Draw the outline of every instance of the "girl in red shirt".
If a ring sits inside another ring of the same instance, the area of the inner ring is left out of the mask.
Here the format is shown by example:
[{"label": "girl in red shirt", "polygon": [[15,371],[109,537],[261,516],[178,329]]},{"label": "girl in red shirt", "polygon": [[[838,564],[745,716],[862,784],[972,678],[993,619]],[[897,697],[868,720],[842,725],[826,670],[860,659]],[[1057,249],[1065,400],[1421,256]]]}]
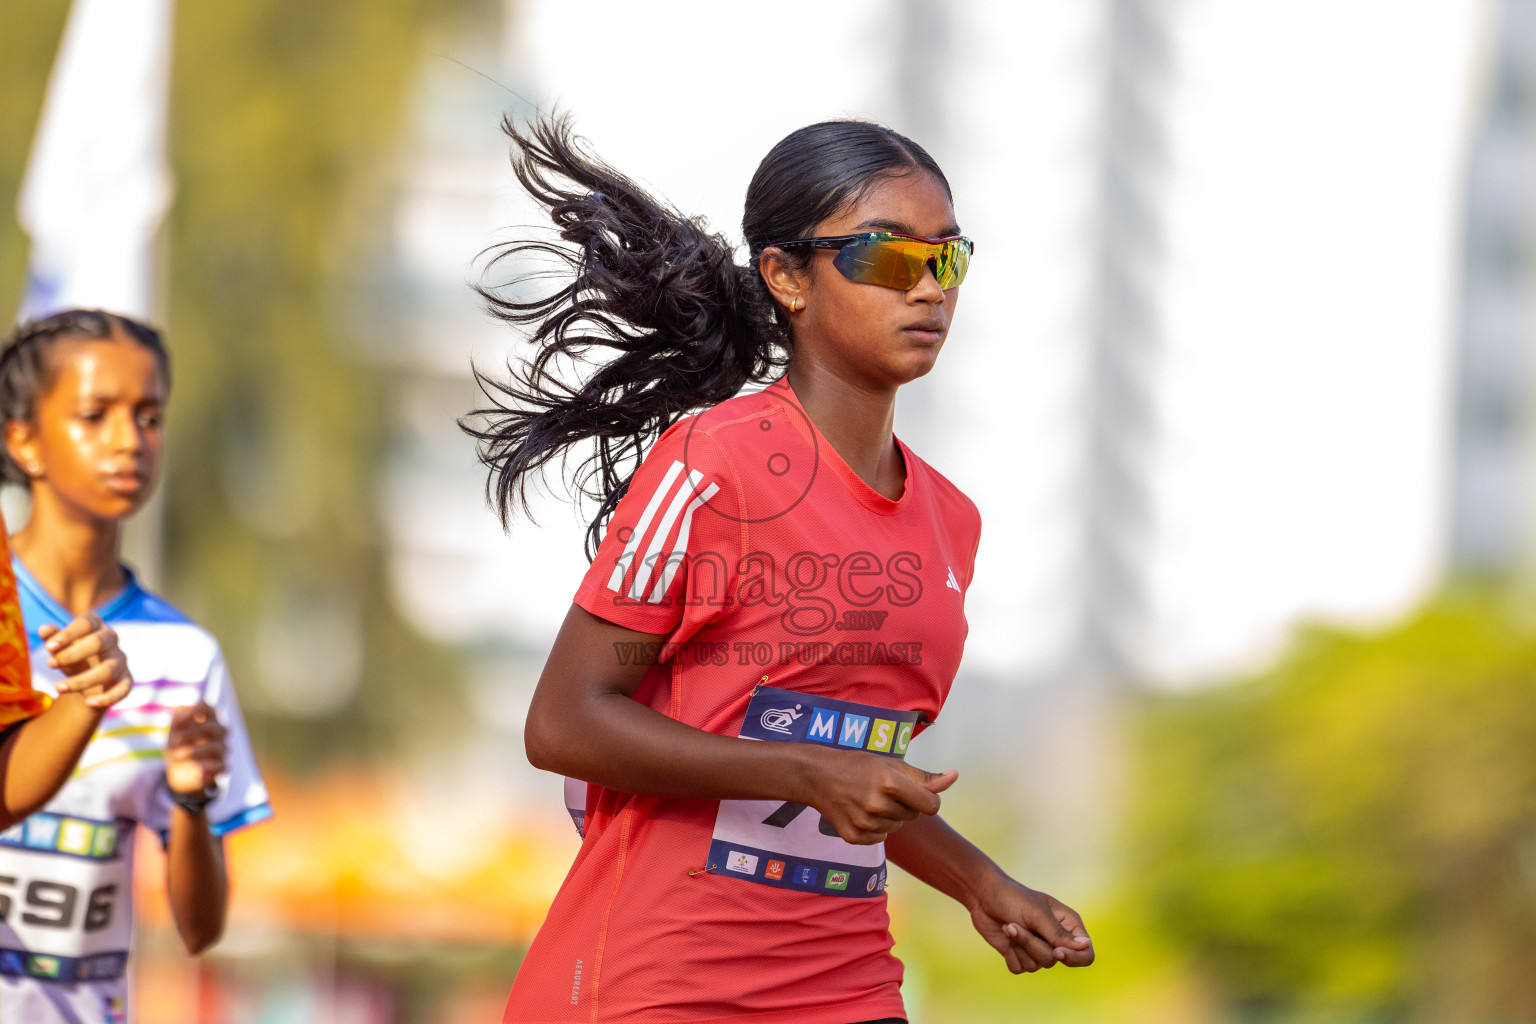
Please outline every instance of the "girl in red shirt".
[{"label": "girl in red shirt", "polygon": [[788,135],[763,160],[748,188],[743,225],[749,261],[738,266],[730,243],[662,204],[575,144],[564,120],[522,127],[508,123],[518,180],[551,212],[563,243],[513,242],[496,262],[560,259],[574,274],[567,286],[538,299],[485,293],[494,313],[531,332],[532,356],[508,383],[479,378],[491,404],[471,427],[491,472],[489,490],[505,522],[532,474],[582,445],[578,487],[599,506],[588,535],[593,562],[557,638],[529,709],[524,742],[534,765],[588,782],[582,848],[515,980],[506,1022],[626,1021],[833,1024],[903,1018],[885,902],[886,858],[966,905],[979,932],[1015,973],[1092,963],[1094,949],[1076,912],[1015,881],[937,815],[956,772],[929,773],[904,762],[910,740],[938,716],[959,662],[981,520],[970,500],[892,435],[896,390],[931,370],[946,339],[973,245],[960,231],[945,175],[919,145],[885,127],[858,121],[821,122]]}]

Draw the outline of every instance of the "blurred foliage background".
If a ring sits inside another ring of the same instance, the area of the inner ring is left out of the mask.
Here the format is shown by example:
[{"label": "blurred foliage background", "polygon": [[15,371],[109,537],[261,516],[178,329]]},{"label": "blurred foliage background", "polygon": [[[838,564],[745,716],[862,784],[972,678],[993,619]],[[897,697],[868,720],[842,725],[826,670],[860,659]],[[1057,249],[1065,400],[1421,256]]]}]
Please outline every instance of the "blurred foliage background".
[{"label": "blurred foliage background", "polygon": [[[1451,586],[1398,625],[1365,633],[1315,625],[1302,631],[1273,669],[1192,695],[1126,696],[1126,767],[1112,881],[1080,909],[1092,924],[1100,959],[1091,982],[1059,970],[1031,977],[1022,988],[975,952],[964,912],[912,881],[893,886],[898,944],[931,1008],[926,1019],[946,1021],[1187,1022],[1378,1024],[1485,1024],[1536,1021],[1536,701],[1536,608],[1529,589],[1486,582]],[[988,848],[1020,853],[994,818],[978,814],[961,825]]]},{"label": "blurred foliage background", "polygon": [[0,136],[6,143],[0,147],[0,193],[7,201],[0,217],[0,306],[10,318],[19,305],[27,266],[28,243],[15,218],[15,203],[51,69],[68,11],[67,5],[53,0],[18,0],[0,7],[0,40],[4,40],[6,57],[0,64]]},{"label": "blurred foliage background", "polygon": [[1470,586],[1438,597],[1398,627],[1369,636],[1316,628],[1302,634],[1279,665],[1263,676],[1209,694],[1149,705],[1139,725],[1141,749],[1127,879],[1135,879],[1154,921],[1240,1020],[1286,1020],[1326,1013],[1362,1020],[1517,1021],[1536,1020],[1536,782],[1535,621],[1529,592]]},{"label": "blurred foliage background", "polygon": [[[261,763],[278,796],[280,822],[268,836],[236,836],[230,852],[246,924],[233,927],[217,964],[188,965],[171,933],[158,889],[159,851],[144,857],[146,934],[138,970],[141,1021],[336,1020],[364,1011],[402,1020],[445,1019],[458,1011],[485,1020],[504,997],[518,954],[503,933],[523,934],[531,923],[509,919],[494,936],[420,923],[404,931],[348,922],[348,905],[401,906],[399,894],[380,895],[376,876],[389,872],[415,895],[436,890],[383,843],[400,795],[346,772],[347,766],[388,764],[454,734],[467,717],[459,661],[402,619],[387,595],[376,497],[378,465],[393,428],[391,370],[358,356],[377,340],[353,316],[347,282],[381,236],[411,88],[432,42],[492,18],[498,5],[485,0],[308,3],[303,0],[253,0],[235,5],[177,4],[168,145],[176,192],[162,235],[163,321],[175,363],[168,462],[159,500],[163,563],[148,568],[166,594],[216,634],[226,650]],[[24,281],[28,242],[15,221],[15,199],[69,6],[60,0],[19,0],[0,4],[0,304],[12,316]],[[294,913],[267,913],[259,869],[281,862],[297,871],[272,883],[294,889]],[[338,773],[329,805],[352,804],[352,819],[304,813],[317,780]],[[484,852],[512,869],[527,860],[487,836]],[[357,826],[371,815],[386,833],[367,840]],[[523,868],[528,876],[548,888],[547,872]]]},{"label": "blurred foliage background", "polygon": [[[463,715],[453,663],[404,624],[383,595],[372,473],[389,426],[390,385],[381,372],[350,355],[361,339],[337,296],[339,277],[370,241],[413,74],[432,32],[476,11],[472,2],[287,2],[179,6],[173,67],[170,155],[179,190],[166,230],[167,259],[173,267],[165,307],[177,358],[176,419],[165,523],[167,582],[222,639],[241,675],[270,693],[253,704],[253,729],[263,750],[288,770],[311,770],[326,758],[387,755],[417,731],[444,728]],[[306,693],[323,693],[329,706],[303,717],[283,715],[283,704]]]},{"label": "blurred foliage background", "polygon": [[[177,191],[164,233],[164,325],[173,344],[175,385],[169,466],[163,487],[164,587],[220,637],[243,688],[249,723],[259,748],[282,769],[308,772],[332,759],[387,755],[415,734],[448,727],[464,715],[455,663],[399,618],[382,586],[374,474],[391,422],[388,372],[355,357],[367,342],[341,298],[342,281],[377,235],[409,92],[428,41],[490,11],[489,0],[308,3],[291,0],[257,0],[232,7],[186,4],[177,7],[169,143]],[[23,0],[0,7],[0,31],[8,57],[0,66],[1,189],[8,199],[0,225],[0,297],[14,311],[25,271],[26,241],[14,219],[14,199],[68,4]]]}]

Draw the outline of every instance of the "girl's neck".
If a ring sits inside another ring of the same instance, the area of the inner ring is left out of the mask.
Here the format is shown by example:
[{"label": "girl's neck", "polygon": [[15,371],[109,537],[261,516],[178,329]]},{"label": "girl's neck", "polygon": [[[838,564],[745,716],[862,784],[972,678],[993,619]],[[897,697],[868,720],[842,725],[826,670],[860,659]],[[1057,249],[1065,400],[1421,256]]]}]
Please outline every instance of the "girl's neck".
[{"label": "girl's neck", "polygon": [[818,430],[848,466],[871,488],[891,499],[899,499],[905,488],[905,466],[893,439],[895,389],[868,390],[853,384],[813,360],[794,360],[786,375],[798,401]]},{"label": "girl's neck", "polygon": [[11,540],[12,549],[41,587],[73,615],[82,615],[104,604],[123,590],[129,580],[119,560],[121,525],[119,521],[98,519],[64,508],[44,487],[33,486],[34,505],[32,519]]}]

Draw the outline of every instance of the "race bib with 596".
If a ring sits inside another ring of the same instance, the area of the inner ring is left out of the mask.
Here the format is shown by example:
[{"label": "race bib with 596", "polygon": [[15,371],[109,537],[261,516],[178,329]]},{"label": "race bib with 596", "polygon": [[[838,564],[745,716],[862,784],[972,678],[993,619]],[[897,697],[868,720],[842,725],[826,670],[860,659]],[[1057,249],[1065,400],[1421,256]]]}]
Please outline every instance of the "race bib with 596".
[{"label": "race bib with 596", "polygon": [[135,824],[127,819],[102,821],[41,811],[0,833],[0,975],[64,983],[116,980],[124,975],[131,932],[131,863],[127,855]]},{"label": "race bib with 596", "polygon": [[[845,897],[874,897],[883,893],[886,882],[884,844],[856,845],[845,842],[817,810],[802,804],[773,800],[727,800],[720,803],[706,869],[711,873],[778,887]],[[739,735],[743,738],[774,742],[806,743],[859,750],[903,760],[921,713],[914,711],[902,712],[758,685],[753,692]]]}]

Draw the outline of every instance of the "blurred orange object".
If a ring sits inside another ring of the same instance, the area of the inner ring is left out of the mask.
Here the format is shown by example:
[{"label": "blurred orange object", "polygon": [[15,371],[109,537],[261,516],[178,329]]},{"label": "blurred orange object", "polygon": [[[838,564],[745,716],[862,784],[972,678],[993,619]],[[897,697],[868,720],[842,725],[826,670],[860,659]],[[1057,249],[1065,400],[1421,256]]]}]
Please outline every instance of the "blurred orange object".
[{"label": "blurred orange object", "polygon": [[[232,888],[229,934],[243,927],[349,936],[523,946],[534,936],[578,843],[563,812],[520,819],[504,809],[475,803],[473,795],[423,794],[403,779],[383,772],[343,772],[303,786],[268,775],[276,817],[226,840]],[[135,893],[143,924],[170,929],[159,843],[150,839],[157,852],[143,858]]]}]

